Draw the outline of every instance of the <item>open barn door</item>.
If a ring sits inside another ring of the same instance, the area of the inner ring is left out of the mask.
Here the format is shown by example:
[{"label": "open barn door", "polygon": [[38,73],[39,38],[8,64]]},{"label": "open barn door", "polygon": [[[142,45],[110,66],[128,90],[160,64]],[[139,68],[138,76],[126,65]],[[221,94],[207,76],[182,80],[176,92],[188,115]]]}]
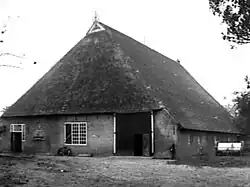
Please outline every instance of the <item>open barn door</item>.
[{"label": "open barn door", "polygon": [[151,116],[150,112],[144,113],[120,114],[116,114],[116,155],[129,156],[150,156],[151,145],[150,142],[151,134],[150,136],[151,128]]}]

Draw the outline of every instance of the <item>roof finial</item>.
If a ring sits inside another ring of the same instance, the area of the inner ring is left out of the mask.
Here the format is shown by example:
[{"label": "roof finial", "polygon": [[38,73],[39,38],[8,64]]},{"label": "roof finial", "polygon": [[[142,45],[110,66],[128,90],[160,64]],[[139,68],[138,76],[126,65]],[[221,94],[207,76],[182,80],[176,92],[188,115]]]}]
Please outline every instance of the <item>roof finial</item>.
[{"label": "roof finial", "polygon": [[94,22],[97,22],[99,20],[98,17],[97,12],[95,10]]}]

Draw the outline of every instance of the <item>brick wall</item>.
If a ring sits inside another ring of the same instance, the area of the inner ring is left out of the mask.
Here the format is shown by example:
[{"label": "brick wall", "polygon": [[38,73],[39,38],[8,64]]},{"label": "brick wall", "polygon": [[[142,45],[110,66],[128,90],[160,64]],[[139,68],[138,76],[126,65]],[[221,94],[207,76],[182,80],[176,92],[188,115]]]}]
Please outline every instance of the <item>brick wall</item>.
[{"label": "brick wall", "polygon": [[[86,116],[80,115],[82,116],[59,116],[37,117],[30,117],[10,119],[4,119],[3,121],[4,125],[7,125],[7,131],[0,141],[0,151],[10,151],[10,134],[9,125],[13,123],[22,123],[26,125],[26,139],[23,143],[23,151],[29,153],[35,153],[40,152],[45,153],[49,152],[50,153],[55,154],[60,147],[64,146],[64,123],[71,121],[88,122],[87,129],[88,127],[87,140],[88,142],[86,146],[77,146],[73,145],[67,146],[72,149],[74,154],[85,153],[92,153],[96,155],[112,155],[113,149],[113,119],[112,115],[92,115]],[[34,132],[38,129],[44,131],[44,141],[34,141]]]},{"label": "brick wall", "polygon": [[[81,116],[74,120],[74,117],[66,117],[68,118],[64,120],[66,121],[75,121],[88,122],[88,133],[87,146],[77,146],[73,145],[69,147],[76,153],[92,153],[95,155],[112,155],[113,151],[113,116],[111,115],[100,115],[98,116]],[[64,142],[63,131],[63,123],[60,123],[61,127],[61,133],[60,142],[62,143]]]},{"label": "brick wall", "polygon": [[[220,133],[205,132],[191,131],[180,131],[179,134],[179,139],[177,149],[177,155],[180,159],[197,158],[197,157],[199,153],[199,148],[202,147],[202,152],[208,154],[208,155],[210,159],[214,158],[215,154],[214,143],[214,136],[218,137],[223,141],[227,141],[227,138],[230,137],[231,141],[236,141],[237,139],[236,135]],[[193,142],[188,143],[188,135],[192,136],[193,138]],[[198,144],[198,135],[200,138],[200,144]]]},{"label": "brick wall", "polygon": [[[6,126],[6,131],[1,133],[0,136],[0,152],[5,152],[9,151],[10,146],[9,142],[10,142],[9,130],[10,131],[8,126]],[[1,121],[3,126],[7,125],[6,124],[2,119]]]},{"label": "brick wall", "polygon": [[[164,110],[155,113],[154,120],[155,128],[154,126],[155,135],[154,140],[155,138],[155,152],[154,157],[159,158],[170,158],[169,148],[174,142],[176,146],[176,156],[180,159],[197,158],[201,146],[202,148],[202,152],[208,154],[209,158],[213,158],[215,156],[214,141],[214,136],[218,136],[220,141],[227,141],[229,136],[232,142],[237,140],[237,136],[232,134],[220,133],[203,132],[193,131],[182,131],[178,130],[174,133],[173,129],[177,129],[177,125],[172,119]],[[188,137],[189,133],[193,138],[193,142],[190,144],[188,144]],[[200,138],[200,144],[196,141],[198,140],[198,135]]]},{"label": "brick wall", "polygon": [[[113,151],[113,115],[92,115],[86,116],[82,115],[80,116],[60,116],[38,117],[34,117],[16,118],[12,119],[8,118],[2,121],[5,126],[6,124],[6,132],[2,133],[0,137],[0,151],[10,151],[10,132],[9,125],[13,123],[22,123],[26,125],[26,139],[23,143],[23,151],[29,153],[36,153],[38,152],[55,154],[60,147],[64,146],[64,123],[71,121],[88,122],[88,142],[86,146],[77,146],[73,145],[69,146],[75,154],[84,153],[92,153],[95,155],[112,155]],[[173,142],[176,144],[176,153],[178,158],[186,158],[196,156],[200,146],[202,146],[204,152],[208,153],[211,157],[215,155],[214,150],[214,142],[213,137],[215,136],[220,137],[220,140],[227,140],[227,137],[231,137],[231,140],[237,140],[237,136],[233,135],[220,133],[213,133],[189,131],[178,131],[177,126],[168,114],[163,110],[155,113],[154,118],[154,149],[156,158],[170,158],[169,148]],[[33,141],[34,132],[38,129],[44,130],[44,141]],[[194,137],[192,143],[188,145],[188,134],[190,134]],[[201,145],[197,144],[197,136],[201,136]],[[202,136],[206,136],[206,141],[202,142]]]},{"label": "brick wall", "polygon": [[155,152],[154,157],[159,158],[170,158],[170,154],[169,150],[170,146],[174,143],[176,144],[178,141],[177,126],[173,121],[171,117],[163,110],[162,110],[155,113],[154,118],[154,126],[155,138],[154,136],[155,142]]}]

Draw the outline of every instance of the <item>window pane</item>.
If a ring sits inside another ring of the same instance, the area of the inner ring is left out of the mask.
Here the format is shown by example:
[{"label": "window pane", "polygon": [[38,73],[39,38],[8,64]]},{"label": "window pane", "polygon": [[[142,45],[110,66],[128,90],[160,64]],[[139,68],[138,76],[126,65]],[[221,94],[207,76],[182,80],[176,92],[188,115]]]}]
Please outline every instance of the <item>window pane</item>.
[{"label": "window pane", "polygon": [[77,124],[73,124],[72,134],[73,144],[79,144],[79,125]]},{"label": "window pane", "polygon": [[79,142],[81,143],[79,144],[83,144],[86,145],[86,141],[84,140]]},{"label": "window pane", "polygon": [[16,125],[18,124],[14,125],[14,131],[17,132],[22,132],[22,125]]}]

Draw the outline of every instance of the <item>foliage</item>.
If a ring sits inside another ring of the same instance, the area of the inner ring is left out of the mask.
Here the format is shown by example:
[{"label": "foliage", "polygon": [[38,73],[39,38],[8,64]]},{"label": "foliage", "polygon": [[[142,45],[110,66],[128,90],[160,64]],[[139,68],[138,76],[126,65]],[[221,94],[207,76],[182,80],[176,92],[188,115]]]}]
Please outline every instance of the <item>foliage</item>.
[{"label": "foliage", "polygon": [[223,24],[224,22],[227,27],[226,32],[222,32],[222,35],[223,39],[228,41],[234,44],[241,44],[239,45],[250,43],[250,0],[209,0],[209,7],[212,11],[214,15],[216,15],[222,18],[222,22]]},{"label": "foliage", "polygon": [[242,91],[238,92],[234,92],[235,97],[233,101],[235,103],[236,107],[236,109],[235,122],[238,128],[243,132],[250,134],[250,80],[248,76],[246,76],[245,79],[246,85],[246,89]]},{"label": "foliage", "polygon": [[0,112],[4,112],[10,107],[4,107]]},{"label": "foliage", "polygon": [[233,106],[231,105],[233,104],[228,104],[223,107],[226,109],[233,117],[234,115],[231,111]]},{"label": "foliage", "polygon": [[[14,18],[9,16],[8,17],[7,21],[4,22],[6,23],[3,23],[0,27],[0,44],[5,42],[4,39],[5,33],[6,35],[8,25]],[[19,16],[16,17],[19,18]]]}]

